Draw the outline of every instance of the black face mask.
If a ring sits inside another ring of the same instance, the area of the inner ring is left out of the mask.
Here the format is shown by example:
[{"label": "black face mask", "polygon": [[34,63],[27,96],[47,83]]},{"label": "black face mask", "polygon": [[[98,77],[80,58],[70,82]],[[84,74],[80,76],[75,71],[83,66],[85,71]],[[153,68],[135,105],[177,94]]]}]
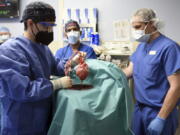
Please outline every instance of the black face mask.
[{"label": "black face mask", "polygon": [[40,31],[36,34],[35,39],[37,43],[40,43],[44,45],[49,45],[53,40],[53,32],[44,31]]}]

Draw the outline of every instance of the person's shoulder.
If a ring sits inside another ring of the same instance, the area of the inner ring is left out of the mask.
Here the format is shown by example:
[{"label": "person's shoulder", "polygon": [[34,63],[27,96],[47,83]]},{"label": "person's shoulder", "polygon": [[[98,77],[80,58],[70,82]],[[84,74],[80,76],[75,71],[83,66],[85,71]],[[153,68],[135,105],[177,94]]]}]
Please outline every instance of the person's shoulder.
[{"label": "person's shoulder", "polygon": [[164,35],[161,35],[162,42],[165,47],[170,47],[179,45],[178,44],[178,43],[170,38]]},{"label": "person's shoulder", "polygon": [[64,47],[60,48],[56,51],[55,56],[58,57],[64,52],[68,50],[70,47],[70,45],[65,45]]},{"label": "person's shoulder", "polygon": [[22,43],[23,45],[22,37],[13,37],[15,38],[11,38],[9,39],[0,46],[0,52],[2,55],[6,55],[10,57],[11,56],[15,56],[19,57],[18,56],[23,54],[21,53],[20,53],[22,49]]},{"label": "person's shoulder", "polygon": [[165,53],[171,51],[175,51],[180,50],[180,47],[177,42],[176,42],[170,38],[164,35],[161,35],[159,42],[157,42],[158,46],[158,47],[161,51],[161,52]]},{"label": "person's shoulder", "polygon": [[67,45],[63,47],[58,49],[57,52],[63,52],[61,51],[65,50],[69,48],[69,45]]},{"label": "person's shoulder", "polygon": [[180,52],[180,45],[176,42],[170,38],[168,37],[166,37],[166,44],[164,44],[164,51],[167,52],[171,51],[176,52],[176,51]]},{"label": "person's shoulder", "polygon": [[12,46],[10,47],[14,46],[18,46],[19,44],[19,46],[23,44],[29,44],[29,40],[22,36],[16,36],[18,37],[13,37],[7,40],[4,44],[6,46]]},{"label": "person's shoulder", "polygon": [[0,50],[4,50],[3,49],[7,50],[13,48],[18,45],[17,40],[16,38],[11,38],[9,39],[3,43],[0,47]]}]

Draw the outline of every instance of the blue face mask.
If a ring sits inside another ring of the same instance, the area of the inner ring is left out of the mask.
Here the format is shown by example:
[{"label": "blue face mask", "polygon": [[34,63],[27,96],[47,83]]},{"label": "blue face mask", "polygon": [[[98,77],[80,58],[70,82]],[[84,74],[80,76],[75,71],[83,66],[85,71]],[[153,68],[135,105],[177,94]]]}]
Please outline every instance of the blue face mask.
[{"label": "blue face mask", "polygon": [[80,36],[80,32],[78,31],[71,31],[67,33],[68,41],[69,44],[74,45],[79,41]]}]

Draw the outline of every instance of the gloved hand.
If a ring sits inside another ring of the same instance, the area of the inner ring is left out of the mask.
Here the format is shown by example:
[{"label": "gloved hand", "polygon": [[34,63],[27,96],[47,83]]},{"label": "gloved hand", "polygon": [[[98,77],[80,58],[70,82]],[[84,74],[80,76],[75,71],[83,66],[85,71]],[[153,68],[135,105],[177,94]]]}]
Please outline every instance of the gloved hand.
[{"label": "gloved hand", "polygon": [[163,129],[165,124],[165,119],[161,118],[158,116],[156,118],[151,121],[148,127],[148,135],[161,135]]},{"label": "gloved hand", "polygon": [[72,63],[78,64],[80,61],[80,57],[85,58],[87,54],[86,52],[79,51],[72,59]]},{"label": "gloved hand", "polygon": [[64,77],[62,77],[55,80],[51,80],[51,81],[53,85],[53,90],[56,90],[62,88],[70,88],[72,85],[72,81],[70,77],[66,76]]}]

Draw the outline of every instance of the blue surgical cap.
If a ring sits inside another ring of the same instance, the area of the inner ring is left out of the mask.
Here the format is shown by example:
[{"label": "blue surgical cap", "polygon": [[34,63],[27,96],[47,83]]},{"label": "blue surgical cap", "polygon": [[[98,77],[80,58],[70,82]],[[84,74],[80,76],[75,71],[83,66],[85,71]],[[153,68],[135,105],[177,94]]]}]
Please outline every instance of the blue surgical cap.
[{"label": "blue surgical cap", "polygon": [[8,28],[6,27],[0,27],[0,32],[10,32]]}]

